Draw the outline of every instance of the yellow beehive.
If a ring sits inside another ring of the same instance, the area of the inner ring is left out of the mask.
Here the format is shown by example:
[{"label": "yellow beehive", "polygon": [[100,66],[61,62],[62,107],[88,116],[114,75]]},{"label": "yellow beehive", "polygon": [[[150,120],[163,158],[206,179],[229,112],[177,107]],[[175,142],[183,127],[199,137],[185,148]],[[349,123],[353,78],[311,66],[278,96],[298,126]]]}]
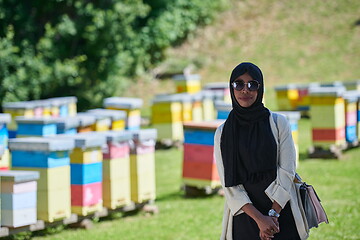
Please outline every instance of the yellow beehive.
[{"label": "yellow beehive", "polygon": [[[116,209],[116,208],[129,205],[131,202],[130,180],[130,175],[129,177],[110,179],[112,180],[103,180],[103,205],[108,208],[112,209]],[[104,166],[107,162],[109,161],[104,161]]]},{"label": "yellow beehive", "polygon": [[83,164],[84,163],[91,163],[100,162],[103,160],[103,156],[101,147],[92,147],[84,149],[82,148],[77,147],[75,148],[74,148],[70,155],[71,161],[71,163],[79,163]]},{"label": "yellow beehive", "polygon": [[289,85],[275,87],[277,101],[278,107],[279,110],[286,111],[296,110],[297,103],[299,96],[298,90],[297,89],[295,85],[293,85],[289,84]]},{"label": "yellow beehive", "polygon": [[133,131],[133,136],[134,144],[131,149],[130,160],[131,186],[131,200],[137,203],[141,203],[148,200],[154,200],[156,196],[155,177],[155,141],[157,133],[156,129],[143,129],[141,130]]},{"label": "yellow beehive", "polygon": [[110,129],[113,130],[124,130],[125,128],[125,123],[127,115],[126,111],[119,110],[103,109],[97,108],[99,109],[93,109],[86,112],[88,112],[92,114],[101,116],[108,117],[111,119],[111,125]]},{"label": "yellow beehive", "polygon": [[202,100],[202,96],[199,94],[193,94],[192,97],[192,121],[195,122],[199,122],[203,121],[203,113]]},{"label": "yellow beehive", "polygon": [[176,75],[172,78],[175,80],[176,88],[176,92],[179,93],[185,92],[190,93],[196,93],[200,91],[201,89],[200,75],[194,74],[192,75]]},{"label": "yellow beehive", "polygon": [[158,139],[166,139],[177,140],[182,141],[184,136],[183,135],[183,124],[182,122],[179,122],[175,123],[170,123],[172,124],[167,123],[159,124],[161,123],[156,124],[152,124],[152,127],[158,130]]},{"label": "yellow beehive", "polygon": [[345,147],[345,102],[341,95],[346,91],[344,87],[336,86],[338,87],[326,87],[312,88],[310,91],[311,104],[310,109],[311,120],[312,134],[313,145],[316,147],[321,147],[329,150],[333,146],[337,146],[341,148]]},{"label": "yellow beehive", "polygon": [[28,101],[29,102],[23,101],[25,102],[14,102],[4,103],[3,105],[3,109],[4,113],[9,113],[11,116],[12,121],[7,126],[9,130],[17,130],[17,124],[15,120],[16,117],[20,116],[29,117],[33,117],[34,115],[34,105],[32,102]]},{"label": "yellow beehive", "polygon": [[214,94],[212,91],[206,90],[208,91],[203,90],[202,92],[201,90],[202,98],[202,112],[203,114],[202,119],[205,121],[211,121],[215,119],[215,111],[214,98]]}]

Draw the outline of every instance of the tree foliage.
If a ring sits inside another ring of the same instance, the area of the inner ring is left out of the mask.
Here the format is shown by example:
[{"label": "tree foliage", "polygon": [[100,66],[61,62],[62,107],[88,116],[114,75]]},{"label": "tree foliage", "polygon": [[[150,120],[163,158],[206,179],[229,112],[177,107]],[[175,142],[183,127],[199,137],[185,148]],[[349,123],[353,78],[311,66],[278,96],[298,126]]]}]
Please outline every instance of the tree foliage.
[{"label": "tree foliage", "polygon": [[225,0],[204,1],[198,0],[177,0],[173,1],[155,0],[92,0],[34,0],[30,1],[10,0],[0,0],[0,102],[41,99],[59,96],[78,96],[80,109],[100,106],[103,98],[113,95],[115,91],[125,88],[126,84],[135,76],[142,73],[164,59],[164,50],[169,47],[182,41],[200,25],[208,24],[225,4]]}]

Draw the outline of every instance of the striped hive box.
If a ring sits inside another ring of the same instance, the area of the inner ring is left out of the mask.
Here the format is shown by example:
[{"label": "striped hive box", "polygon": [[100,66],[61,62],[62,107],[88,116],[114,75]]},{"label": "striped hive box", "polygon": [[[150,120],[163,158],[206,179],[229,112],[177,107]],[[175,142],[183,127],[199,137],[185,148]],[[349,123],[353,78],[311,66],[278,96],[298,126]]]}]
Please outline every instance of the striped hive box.
[{"label": "striped hive box", "polygon": [[176,93],[178,94],[173,94],[174,97],[175,95],[177,99],[178,97],[181,104],[181,116],[182,122],[191,121],[192,119],[192,98],[190,94],[186,93]]},{"label": "striped hive box", "polygon": [[310,88],[319,87],[319,84],[317,83],[312,83],[308,84],[300,84],[296,85],[296,88],[298,92],[298,98],[295,105],[296,105],[296,110],[302,112],[300,113],[304,116],[309,116],[310,104],[310,97],[309,92]]},{"label": "striped hive box", "polygon": [[290,124],[292,135],[293,140],[295,145],[296,153],[296,162],[298,167],[299,161],[299,135],[298,122],[301,117],[301,113],[297,111],[282,111],[280,112],[276,112],[283,115],[286,117]]},{"label": "striped hive box", "polygon": [[345,102],[342,95],[345,89],[340,87],[321,87],[319,88],[313,88],[310,90],[311,104],[310,110],[311,120],[312,136],[313,146],[328,149],[332,146],[336,146],[341,148],[345,148]]},{"label": "striped hive box", "polygon": [[12,153],[12,169],[17,170],[25,170],[38,171],[40,175],[38,182],[37,201],[37,213],[38,219],[48,222],[52,222],[70,217],[71,210],[70,193],[70,170],[69,161],[70,163],[69,152],[74,148],[74,144],[73,140],[55,138],[29,138],[9,139],[9,148]]},{"label": "striped hive box", "polygon": [[217,119],[227,119],[229,114],[232,109],[232,105],[233,104],[222,101],[216,101],[215,103],[215,107],[217,114]]},{"label": "striped hive box", "polygon": [[15,118],[19,116],[29,117],[33,117],[34,115],[34,105],[31,101],[27,102],[23,101],[25,102],[14,102],[4,103],[3,105],[3,109],[4,113],[8,113],[10,114],[12,119],[10,123],[8,125],[9,133],[9,137],[11,138],[15,138],[18,127]]},{"label": "striped hive box", "polygon": [[130,151],[129,142],[132,138],[132,134],[127,131],[110,131],[106,132],[101,132],[106,138],[107,143],[105,148],[103,148],[103,159],[104,157],[103,166],[103,202],[104,206],[110,209],[116,209],[116,208],[128,205],[131,203],[130,180]]},{"label": "striped hive box", "polygon": [[52,106],[51,111],[51,115],[53,116],[66,117],[71,116],[75,116],[77,112],[77,108],[76,104],[77,102],[77,98],[73,96],[69,96],[65,97],[59,97],[46,99],[51,103]]},{"label": "striped hive box", "polygon": [[198,187],[201,188],[210,186],[212,188],[220,187],[220,182],[214,157],[214,135],[217,127],[221,125],[224,121],[210,121],[208,122],[190,122],[184,123],[184,132],[185,136],[184,145],[183,172],[182,176],[184,184],[188,186]]},{"label": "striped hive box", "polygon": [[350,144],[356,145],[357,144],[359,139],[357,127],[358,127],[358,109],[360,93],[360,90],[351,90],[353,91],[349,91],[345,92],[344,96],[343,96],[345,100],[345,121],[346,125],[345,130],[346,141]]},{"label": "striped hive box", "polygon": [[131,131],[132,135],[133,144],[131,146],[130,160],[131,192],[131,198],[133,202],[137,203],[141,203],[148,200],[154,200],[156,197],[155,168],[155,140],[157,137],[157,133],[156,129],[143,129],[139,130],[135,130]]},{"label": "striped hive box", "polygon": [[213,83],[208,83],[204,85],[203,90],[209,90],[213,92],[214,94],[214,101],[218,100],[228,102],[226,103],[231,103],[231,98],[229,84],[228,82],[215,82]]},{"label": "striped hive box", "polygon": [[172,95],[157,95],[154,99],[152,105],[152,113],[151,118],[152,126],[157,130],[158,134],[157,136],[159,140],[168,139],[174,140],[178,140],[182,141],[183,139],[182,114],[182,110],[181,97],[182,96],[174,94]]},{"label": "striped hive box", "polygon": [[76,115],[86,115],[95,117],[95,121],[91,126],[91,131],[98,131],[98,132],[102,131],[106,131],[110,130],[111,126],[111,117],[103,115],[96,114],[91,112],[87,112],[83,113],[79,113]]},{"label": "striped hive box", "polygon": [[202,99],[202,95],[199,93],[195,93],[197,94],[191,94],[192,102],[192,114],[191,121],[195,122],[199,122],[203,121],[203,112]]},{"label": "striped hive box", "polygon": [[72,134],[72,135],[77,133],[77,128],[78,128],[80,124],[80,120],[78,119],[80,118],[68,116],[70,117],[60,117],[56,119],[56,122],[57,134]]},{"label": "striped hive box", "polygon": [[74,117],[78,119],[79,121],[79,125],[77,129],[78,134],[79,133],[92,132],[92,127],[94,123],[95,125],[96,120],[95,116],[82,113],[80,113],[74,116]]},{"label": "striped hive box", "polygon": [[102,159],[103,161],[102,148],[106,144],[105,137],[97,133],[85,133],[87,134],[65,135],[58,136],[65,139],[71,139],[74,141],[75,147],[70,155],[71,177],[71,206],[72,212],[84,216],[88,215],[96,211],[100,211],[102,207]]},{"label": "striped hive box", "polygon": [[196,74],[180,75],[181,74],[173,76],[173,80],[175,81],[176,88],[176,92],[179,93],[185,92],[188,93],[196,93],[200,91],[201,89],[201,82],[200,75]]},{"label": "striped hive box", "polygon": [[94,109],[87,111],[96,115],[102,115],[108,117],[110,117],[111,121],[111,125],[110,129],[113,130],[124,130],[125,128],[126,112],[121,110],[100,109],[99,109]]},{"label": "striped hive box", "polygon": [[31,118],[23,117],[16,117],[16,121],[18,125],[17,133],[16,137],[42,137],[56,135],[57,131],[56,123],[56,119],[54,118],[42,117],[36,117]]},{"label": "striped hive box", "polygon": [[292,84],[288,84],[288,85],[279,86],[275,87],[276,96],[278,107],[279,110],[283,111],[287,111],[296,110],[296,105],[299,98],[299,94],[296,85]]},{"label": "striped hive box", "polygon": [[39,173],[31,171],[4,171],[0,172],[1,186],[1,213],[2,217],[1,226],[3,226],[15,228],[28,225],[35,224],[37,220],[37,214],[36,216],[37,208],[37,197],[36,199],[37,191],[37,183],[36,181],[39,177]]},{"label": "striped hive box", "polygon": [[125,128],[129,130],[135,130],[140,129],[141,119],[141,112],[140,110],[143,105],[143,100],[139,98],[135,98],[115,97],[112,97],[104,99],[104,107],[108,109],[121,110],[126,111],[127,115],[126,122],[126,126]]}]

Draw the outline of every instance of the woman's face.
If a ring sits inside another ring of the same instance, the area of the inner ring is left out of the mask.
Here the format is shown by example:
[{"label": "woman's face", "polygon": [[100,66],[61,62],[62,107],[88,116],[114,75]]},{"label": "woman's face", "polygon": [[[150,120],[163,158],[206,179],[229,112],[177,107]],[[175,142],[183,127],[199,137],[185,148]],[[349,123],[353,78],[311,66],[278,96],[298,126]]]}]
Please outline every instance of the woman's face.
[{"label": "woman's face", "polygon": [[241,75],[237,78],[236,78],[234,82],[239,81],[243,81],[245,84],[244,88],[241,90],[236,90],[233,86],[234,91],[234,95],[236,99],[240,106],[245,107],[250,107],[256,100],[258,93],[258,91],[250,91],[248,87],[247,83],[256,79],[253,79],[248,73],[244,73],[246,74]]}]

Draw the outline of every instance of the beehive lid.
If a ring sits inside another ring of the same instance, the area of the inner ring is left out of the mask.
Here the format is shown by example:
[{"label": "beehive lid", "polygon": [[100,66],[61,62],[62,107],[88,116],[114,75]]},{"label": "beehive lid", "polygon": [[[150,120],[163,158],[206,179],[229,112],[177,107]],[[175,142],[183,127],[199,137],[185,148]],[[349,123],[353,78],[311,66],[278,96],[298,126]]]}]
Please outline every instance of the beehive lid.
[{"label": "beehive lid", "polygon": [[92,115],[81,113],[76,113],[78,114],[73,117],[79,119],[79,126],[83,127],[92,125],[93,124],[96,122],[96,117]]},{"label": "beehive lid", "polygon": [[8,181],[18,183],[32,181],[39,179],[39,172],[35,171],[26,171],[14,170],[11,170],[7,171],[0,171],[0,175],[1,181]]},{"label": "beehive lid", "polygon": [[298,111],[276,111],[276,113],[284,115],[288,120],[299,120],[301,117],[301,113]]},{"label": "beehive lid", "polygon": [[229,83],[227,82],[214,82],[212,83],[208,83],[204,85],[203,89],[210,90],[221,90],[228,89],[229,87]]},{"label": "beehive lid", "polygon": [[30,101],[23,101],[21,102],[13,102],[3,103],[3,108],[6,109],[30,109],[34,108],[34,103]]},{"label": "beehive lid", "polygon": [[218,110],[227,111],[231,111],[232,109],[232,105],[233,104],[222,101],[218,101],[220,100],[216,101],[215,102],[215,108]]},{"label": "beehive lid", "polygon": [[76,117],[58,117],[60,118],[56,118],[56,123],[59,128],[66,129],[77,128],[80,124],[80,119]]},{"label": "beehive lid", "polygon": [[173,80],[178,81],[185,81],[196,80],[200,80],[201,78],[199,74],[177,74],[179,75],[174,75],[172,78]]},{"label": "beehive lid", "polygon": [[7,124],[11,122],[11,115],[8,113],[0,113],[0,124]]},{"label": "beehive lid", "polygon": [[72,150],[74,147],[74,141],[72,141],[68,139],[61,139],[57,137],[51,138],[30,137],[28,138],[19,138],[9,139],[9,148],[12,152],[13,150],[30,151],[63,151]]},{"label": "beehive lid", "polygon": [[30,124],[49,124],[56,123],[56,118],[46,117],[29,117],[19,116],[15,118],[15,120],[17,123]]},{"label": "beehive lid", "polygon": [[133,135],[129,131],[123,130],[125,131],[105,131],[90,133],[81,133],[81,135],[90,134],[97,134],[105,137],[107,142],[117,143],[118,142],[124,142],[132,139]]},{"label": "beehive lid", "polygon": [[108,126],[112,125],[111,124],[111,118],[109,116],[101,115],[90,112],[83,112],[76,114],[81,116],[85,115],[92,116],[95,118],[95,121],[101,121],[102,124]]},{"label": "beehive lid", "polygon": [[215,130],[226,120],[213,120],[211,121],[193,122],[184,122],[183,125],[185,129],[193,129],[210,130]]},{"label": "beehive lid", "polygon": [[92,114],[97,115],[108,117],[109,117],[114,121],[121,119],[125,119],[127,115],[125,111],[119,110],[102,109],[98,108],[99,109],[92,109],[87,111],[87,112]]},{"label": "beehive lid", "polygon": [[329,96],[338,97],[342,96],[345,91],[345,87],[344,86],[340,86],[338,87],[311,87],[309,90],[309,95],[314,96]]},{"label": "beehive lid", "polygon": [[360,98],[360,91],[358,90],[349,90],[351,91],[346,91],[344,92],[343,97],[346,101],[351,102],[355,102],[359,100]]},{"label": "beehive lid", "polygon": [[60,103],[63,104],[76,103],[77,101],[77,97],[73,96],[67,96],[63,97],[58,97],[48,99],[51,100],[62,102]]},{"label": "beehive lid", "polygon": [[138,130],[128,130],[132,135],[132,139],[136,141],[142,141],[146,140],[155,139],[157,138],[157,130],[155,129],[140,129]]},{"label": "beehive lid", "polygon": [[277,91],[284,90],[290,90],[297,89],[297,85],[295,84],[287,84],[285,85],[275,86],[275,90]]},{"label": "beehive lid", "polygon": [[112,97],[104,99],[104,105],[106,108],[111,107],[122,109],[136,109],[141,108],[143,104],[143,100],[139,98],[135,98],[117,97]]},{"label": "beehive lid", "polygon": [[84,148],[99,147],[103,146],[106,142],[106,137],[103,135],[98,134],[98,132],[87,132],[89,133],[71,135],[61,134],[53,137],[64,139],[71,140],[74,142],[75,148]]}]

